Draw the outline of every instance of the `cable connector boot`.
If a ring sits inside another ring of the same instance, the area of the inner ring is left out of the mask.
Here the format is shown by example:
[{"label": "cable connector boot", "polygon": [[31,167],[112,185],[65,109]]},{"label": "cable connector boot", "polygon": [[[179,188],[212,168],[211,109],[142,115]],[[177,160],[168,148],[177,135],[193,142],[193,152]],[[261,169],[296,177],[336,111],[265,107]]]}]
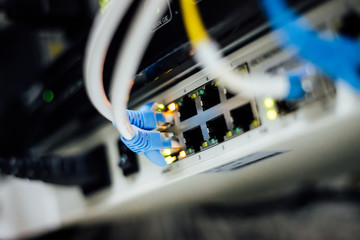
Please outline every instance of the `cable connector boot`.
[{"label": "cable connector boot", "polygon": [[155,129],[159,126],[162,126],[172,121],[173,119],[172,115],[166,113],[156,112],[149,110],[141,111],[137,111],[127,110],[127,113],[130,123],[135,126],[139,128],[147,130],[151,130]]},{"label": "cable connector boot", "polygon": [[155,129],[157,125],[156,115],[155,112],[151,111],[137,111],[127,110],[127,113],[130,123],[135,126],[142,129],[149,130]]},{"label": "cable connector boot", "polygon": [[287,78],[288,78],[289,83],[289,87],[288,94],[286,98],[288,100],[293,100],[303,98],[305,95],[305,91],[303,88],[302,83],[302,79],[305,77],[301,74],[296,73],[292,74],[288,74]]},{"label": "cable connector boot", "polygon": [[165,139],[160,132],[154,131],[147,131],[134,126],[132,126],[134,131],[135,136],[131,140],[127,140],[121,136],[121,139],[126,146],[130,149],[136,153],[140,154],[144,154],[152,162],[160,166],[168,166],[164,158],[160,152],[161,148],[171,148],[172,145],[170,137]]}]

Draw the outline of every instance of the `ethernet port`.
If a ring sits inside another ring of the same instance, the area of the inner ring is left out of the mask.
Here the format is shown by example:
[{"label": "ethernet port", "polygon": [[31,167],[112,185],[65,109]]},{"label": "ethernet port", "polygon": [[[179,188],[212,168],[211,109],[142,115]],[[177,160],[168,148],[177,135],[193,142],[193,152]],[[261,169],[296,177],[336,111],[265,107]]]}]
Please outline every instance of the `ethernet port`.
[{"label": "ethernet port", "polygon": [[276,105],[279,113],[281,115],[285,115],[292,112],[296,111],[298,108],[298,103],[295,101],[288,101],[283,100],[279,101],[276,101]]},{"label": "ethernet port", "polygon": [[228,131],[225,119],[223,115],[220,116],[207,122],[206,124],[209,131],[210,138],[210,142],[212,139],[217,140],[218,143],[220,143],[224,141],[224,137]]},{"label": "ethernet port", "polygon": [[247,104],[230,111],[231,116],[232,116],[234,128],[241,128],[244,132],[249,131],[252,123],[255,119],[252,109],[252,107],[250,103]]},{"label": "ethernet port", "polygon": [[191,98],[188,96],[184,96],[182,100],[178,102],[179,111],[180,115],[180,121],[184,121],[196,115],[197,115],[197,111],[195,101],[196,100]]},{"label": "ethernet port", "polygon": [[[249,72],[249,67],[247,63],[243,63],[245,64],[240,65],[234,69],[238,72],[239,72],[239,74],[243,75],[245,75],[243,74],[248,75],[250,71]],[[227,89],[225,89],[225,94],[227,99],[230,99],[234,97],[235,95],[235,93],[231,92]]]},{"label": "ethernet port", "polygon": [[225,90],[225,94],[227,99],[230,99],[234,97],[236,95],[230,92],[226,89]]},{"label": "ethernet port", "polygon": [[359,27],[360,21],[360,16],[358,13],[354,12],[351,12],[347,14],[341,20],[340,26],[338,30],[339,32],[347,37],[352,38],[358,38],[360,35],[360,31]]},{"label": "ethernet port", "polygon": [[204,141],[204,140],[201,129],[200,127],[196,127],[194,128],[183,133],[183,134],[185,141],[186,147],[195,151],[196,152],[200,151],[200,147]]},{"label": "ethernet port", "polygon": [[213,83],[206,85],[204,91],[203,89],[203,94],[201,94],[202,106],[204,111],[220,103],[220,96],[218,87],[216,83]]}]

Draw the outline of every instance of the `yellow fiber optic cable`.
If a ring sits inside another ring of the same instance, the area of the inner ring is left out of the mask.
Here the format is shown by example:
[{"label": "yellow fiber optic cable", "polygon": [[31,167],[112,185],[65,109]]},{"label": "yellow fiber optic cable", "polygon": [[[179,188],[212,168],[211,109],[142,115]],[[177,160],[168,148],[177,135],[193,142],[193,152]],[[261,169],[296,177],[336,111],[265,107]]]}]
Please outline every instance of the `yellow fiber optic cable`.
[{"label": "yellow fiber optic cable", "polygon": [[181,7],[182,11],[183,20],[186,30],[188,36],[193,47],[196,48],[199,43],[203,42],[210,41],[210,38],[205,28],[203,23],[196,3],[195,0],[180,0]]}]

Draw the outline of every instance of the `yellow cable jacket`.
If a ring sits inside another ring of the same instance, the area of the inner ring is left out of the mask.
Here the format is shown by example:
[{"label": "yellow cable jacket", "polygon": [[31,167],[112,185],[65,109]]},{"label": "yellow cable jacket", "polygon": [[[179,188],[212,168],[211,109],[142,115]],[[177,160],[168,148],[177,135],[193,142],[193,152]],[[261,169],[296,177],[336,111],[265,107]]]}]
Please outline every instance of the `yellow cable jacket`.
[{"label": "yellow cable jacket", "polygon": [[183,19],[186,31],[191,43],[194,47],[201,42],[207,41],[211,40],[205,28],[203,23],[198,9],[195,0],[180,0],[180,1],[182,12]]}]

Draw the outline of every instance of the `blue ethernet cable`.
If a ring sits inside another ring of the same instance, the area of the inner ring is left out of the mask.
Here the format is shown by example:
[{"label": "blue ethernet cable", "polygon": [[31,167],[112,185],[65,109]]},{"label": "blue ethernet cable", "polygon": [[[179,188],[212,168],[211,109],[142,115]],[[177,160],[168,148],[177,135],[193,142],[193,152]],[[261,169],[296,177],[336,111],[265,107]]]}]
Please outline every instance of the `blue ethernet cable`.
[{"label": "blue ethernet cable", "polygon": [[168,166],[163,156],[160,151],[163,148],[171,148],[171,139],[166,139],[162,136],[160,132],[156,131],[148,131],[155,129],[158,123],[162,122],[165,123],[166,121],[164,114],[160,112],[155,112],[151,110],[152,102],[143,106],[137,111],[127,110],[128,117],[134,131],[135,136],[132,139],[128,140],[122,137],[121,138],[122,142],[131,150],[136,153],[140,154],[144,154],[151,162],[160,166]]},{"label": "blue ethernet cable", "polygon": [[136,126],[132,126],[134,131],[135,136],[130,140],[124,139],[126,138],[121,137],[121,139],[126,146],[131,150],[139,154],[143,154],[152,162],[160,166],[168,166],[163,156],[159,151],[163,148],[171,148],[171,139],[166,139],[161,136],[160,132],[156,131],[149,131],[138,128]]},{"label": "blue ethernet cable", "polygon": [[288,73],[287,76],[289,83],[288,96],[287,94],[286,100],[294,100],[299,99],[305,96],[305,92],[302,86],[302,80],[307,74],[302,73],[303,68],[301,71],[297,71],[292,73]]},{"label": "blue ethernet cable", "polygon": [[156,112],[149,110],[141,111],[141,109],[138,111],[127,110],[127,114],[129,118],[130,124],[138,127],[139,128],[147,130],[152,130],[156,128],[157,127],[157,123],[161,123],[159,122],[165,123],[166,121],[165,116],[160,112]]},{"label": "blue ethernet cable", "polygon": [[305,21],[297,22],[298,17],[293,10],[289,9],[284,2],[284,0],[262,0],[266,12],[272,25],[275,27],[280,29],[280,33],[277,37],[279,43],[283,45],[292,44],[297,47],[299,56],[310,61],[335,80],[341,79],[347,82],[356,89],[360,91],[360,76],[359,72],[360,66],[360,44],[357,42],[344,36],[339,36],[333,39],[327,39],[321,38],[317,32],[312,28],[310,24]]}]

